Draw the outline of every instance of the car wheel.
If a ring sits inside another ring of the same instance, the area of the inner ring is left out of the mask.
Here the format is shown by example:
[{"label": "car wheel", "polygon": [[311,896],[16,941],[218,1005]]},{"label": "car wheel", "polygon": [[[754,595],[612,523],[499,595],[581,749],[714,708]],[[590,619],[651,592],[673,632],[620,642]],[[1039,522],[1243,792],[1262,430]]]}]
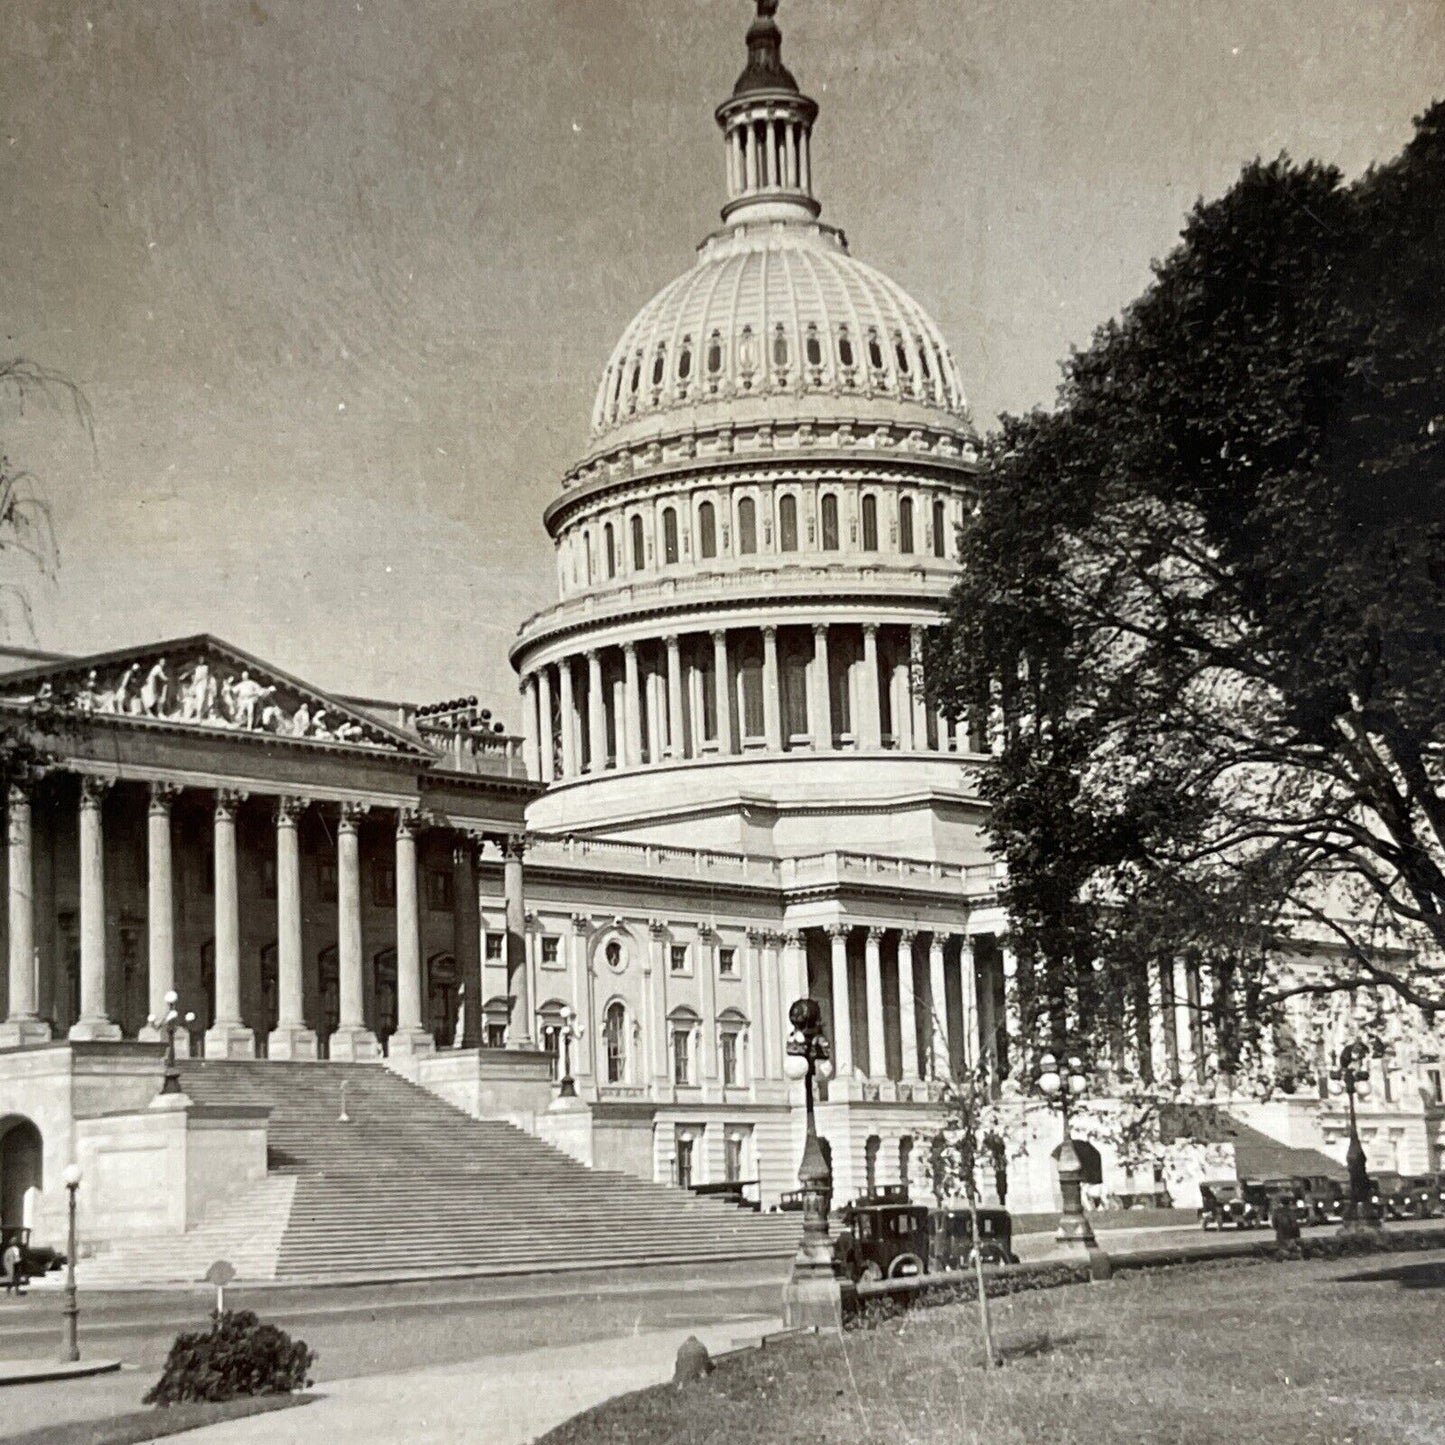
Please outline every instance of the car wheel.
[{"label": "car wheel", "polygon": [[917,1277],[925,1272],[922,1262],[916,1255],[905,1254],[896,1257],[890,1264],[888,1271],[889,1278]]}]

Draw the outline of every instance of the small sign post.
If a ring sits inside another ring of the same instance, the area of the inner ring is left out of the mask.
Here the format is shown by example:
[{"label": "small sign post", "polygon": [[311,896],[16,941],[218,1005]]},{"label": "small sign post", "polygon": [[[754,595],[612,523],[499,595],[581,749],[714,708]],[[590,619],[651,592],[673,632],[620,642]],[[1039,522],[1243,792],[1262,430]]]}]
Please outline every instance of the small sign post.
[{"label": "small sign post", "polygon": [[225,1313],[225,1286],[236,1278],[236,1270],[230,1262],[224,1259],[218,1259],[209,1268],[204,1277],[205,1281],[214,1285],[216,1289],[216,1297],[215,1312],[218,1317]]}]

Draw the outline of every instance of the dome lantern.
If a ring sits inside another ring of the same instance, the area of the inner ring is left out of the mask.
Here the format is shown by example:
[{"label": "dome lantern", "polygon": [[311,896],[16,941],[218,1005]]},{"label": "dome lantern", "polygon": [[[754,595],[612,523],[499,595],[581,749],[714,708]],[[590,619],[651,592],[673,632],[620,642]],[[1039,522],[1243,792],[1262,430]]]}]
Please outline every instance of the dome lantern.
[{"label": "dome lantern", "polygon": [[822,208],[812,193],[811,132],[819,107],[803,93],[781,58],[781,32],[775,19],[779,0],[756,0],[757,13],[747,33],[748,60],[729,98],[716,110],[716,119],[725,136],[728,198],[721,215],[726,222],[815,219]]}]

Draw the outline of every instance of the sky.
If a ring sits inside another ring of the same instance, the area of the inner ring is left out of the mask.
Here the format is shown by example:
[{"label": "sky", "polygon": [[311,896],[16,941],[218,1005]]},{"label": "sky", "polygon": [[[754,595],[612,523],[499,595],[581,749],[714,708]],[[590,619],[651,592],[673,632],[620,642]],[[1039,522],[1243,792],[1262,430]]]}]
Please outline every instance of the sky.
[{"label": "sky", "polygon": [[[506,650],[523,618],[552,601],[555,575],[540,514],[585,446],[593,394],[615,338],[650,296],[687,267],[723,202],[723,148],[711,114],[742,67],[749,0],[5,0],[0,49],[0,356],[25,356],[79,382],[93,415],[94,443],[62,404],[0,408],[0,448],[35,474],[53,513],[61,564],[50,582],[0,554],[33,600],[34,637],[13,621],[10,641],[80,653],[209,631],[327,689],[424,702],[474,693],[507,720],[520,715]],[[980,423],[1052,400],[1062,358],[1143,289],[1197,197],[1218,195],[1253,156],[1317,156],[1353,175],[1402,148],[1414,117],[1445,90],[1445,0],[782,0],[785,60],[822,108],[814,139],[815,189],[856,253],[899,280],[942,325]]]}]

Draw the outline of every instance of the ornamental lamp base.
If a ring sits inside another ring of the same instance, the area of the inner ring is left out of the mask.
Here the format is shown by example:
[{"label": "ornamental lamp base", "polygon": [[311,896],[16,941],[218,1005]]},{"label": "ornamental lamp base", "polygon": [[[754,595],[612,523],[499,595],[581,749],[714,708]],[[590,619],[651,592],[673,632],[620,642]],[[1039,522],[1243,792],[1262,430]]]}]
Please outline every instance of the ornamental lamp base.
[{"label": "ornamental lamp base", "polygon": [[783,1317],[785,1330],[812,1330],[829,1333],[841,1333],[844,1319],[843,1282],[830,1268],[822,1269],[795,1260],[793,1271],[783,1288]]},{"label": "ornamental lamp base", "polygon": [[1087,1217],[1081,1214],[1061,1214],[1055,1238],[1056,1242],[1086,1249],[1097,1247],[1096,1238]]}]

